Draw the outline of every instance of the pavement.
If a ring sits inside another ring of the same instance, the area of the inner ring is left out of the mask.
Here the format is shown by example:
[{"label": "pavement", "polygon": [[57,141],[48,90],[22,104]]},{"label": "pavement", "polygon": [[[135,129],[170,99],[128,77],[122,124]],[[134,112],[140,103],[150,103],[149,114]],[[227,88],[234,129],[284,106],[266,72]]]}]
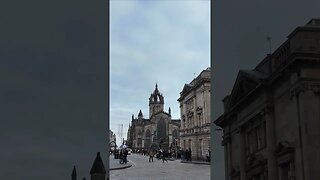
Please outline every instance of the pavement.
[{"label": "pavement", "polygon": [[[134,164],[130,168],[126,168],[121,170],[116,170],[110,171],[110,179],[113,180],[174,180],[195,180],[193,179],[202,180],[210,180],[210,165],[194,164],[198,162],[194,161],[182,164],[180,159],[169,159],[168,162],[161,162],[163,161],[158,159],[154,158],[154,162],[148,162],[149,156],[143,156],[139,154],[132,154],[128,156],[128,160]],[[119,163],[120,162],[114,159],[111,159],[113,156],[109,159],[115,163]],[[122,169],[125,165],[116,164],[116,166],[120,166]]]},{"label": "pavement", "polygon": [[195,160],[189,161],[182,160],[181,163],[185,163],[196,164],[208,165],[212,164],[210,162],[200,161]]},{"label": "pavement", "polygon": [[197,160],[188,161],[179,159],[171,158],[170,158],[167,160],[174,161],[180,161],[182,163],[199,164],[204,165],[210,165],[210,162],[203,161]]},{"label": "pavement", "polygon": [[[109,168],[110,171],[115,170],[117,170],[129,168],[133,166],[135,164],[132,161],[128,160],[127,164],[120,164],[119,161],[120,163],[120,159],[115,159],[113,155],[110,155],[109,160],[109,166],[110,170]],[[130,156],[129,154],[128,157]]]},{"label": "pavement", "polygon": [[[132,161],[128,160],[127,164],[121,164],[119,163],[120,159],[114,159],[114,156],[112,155],[111,154],[109,163],[110,171],[113,170],[117,170],[129,168],[133,166],[135,164]],[[210,165],[210,162],[200,161],[195,160],[191,161],[187,161],[179,159],[171,158],[170,158],[166,160],[173,161],[180,161],[182,163],[197,164],[206,165]],[[130,155],[127,156],[130,157]]]}]

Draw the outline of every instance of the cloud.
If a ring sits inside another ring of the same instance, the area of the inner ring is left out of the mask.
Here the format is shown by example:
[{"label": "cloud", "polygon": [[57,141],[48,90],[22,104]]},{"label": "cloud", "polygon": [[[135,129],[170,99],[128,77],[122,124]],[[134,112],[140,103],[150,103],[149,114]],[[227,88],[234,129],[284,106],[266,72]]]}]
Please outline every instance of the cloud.
[{"label": "cloud", "polygon": [[[148,98],[153,91],[156,81],[158,84],[159,90],[165,95],[165,112],[171,107],[173,118],[180,118],[178,101],[179,94],[183,87],[184,83],[188,83],[197,75],[203,70],[210,66],[209,53],[209,1],[190,2],[174,1],[136,1],[127,13],[119,13],[115,11],[111,11],[111,18],[114,17],[111,21],[111,100],[112,118],[111,127],[114,131],[118,129],[117,124],[123,123],[126,131],[127,125],[131,120],[132,112],[136,116],[141,108],[146,118],[148,115]],[[116,3],[120,11],[121,4],[126,4],[126,1],[120,1]],[[114,115],[120,113],[122,115]]]}]

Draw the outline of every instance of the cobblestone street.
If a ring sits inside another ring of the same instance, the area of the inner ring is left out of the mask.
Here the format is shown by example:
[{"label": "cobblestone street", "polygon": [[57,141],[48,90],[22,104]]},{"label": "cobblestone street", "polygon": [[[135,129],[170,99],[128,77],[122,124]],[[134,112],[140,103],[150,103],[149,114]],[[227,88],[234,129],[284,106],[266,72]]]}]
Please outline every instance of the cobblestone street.
[{"label": "cobblestone street", "polygon": [[[110,180],[128,180],[126,179],[134,180],[186,180],[184,179],[191,180],[210,180],[210,165],[193,164],[187,163],[183,163],[179,160],[164,162],[164,163],[160,160],[154,158],[154,162],[148,162],[148,156],[143,156],[139,154],[132,154],[128,156],[128,160],[132,162],[133,166],[129,168],[125,169],[117,170],[110,171]],[[112,156],[109,157],[112,158]]]}]

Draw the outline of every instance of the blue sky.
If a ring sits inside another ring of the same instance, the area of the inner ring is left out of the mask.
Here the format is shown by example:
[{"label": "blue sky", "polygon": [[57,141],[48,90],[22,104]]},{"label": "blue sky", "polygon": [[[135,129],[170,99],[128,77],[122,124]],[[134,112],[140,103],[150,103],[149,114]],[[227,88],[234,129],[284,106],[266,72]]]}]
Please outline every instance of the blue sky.
[{"label": "blue sky", "polygon": [[179,105],[177,101],[179,94],[185,83],[188,83],[203,70],[210,66],[210,13],[209,1],[205,0],[201,1],[183,1],[179,0],[165,1],[141,1],[128,0],[118,1],[112,0],[110,6],[110,117],[110,129],[118,135],[119,124],[123,124],[123,136],[126,140],[127,129],[133,113],[136,117],[141,108],[145,118],[148,118],[148,100],[150,95],[153,91],[157,82],[159,90],[163,93],[165,102],[165,112],[170,106],[172,114],[172,118],[180,118],[180,114]]}]

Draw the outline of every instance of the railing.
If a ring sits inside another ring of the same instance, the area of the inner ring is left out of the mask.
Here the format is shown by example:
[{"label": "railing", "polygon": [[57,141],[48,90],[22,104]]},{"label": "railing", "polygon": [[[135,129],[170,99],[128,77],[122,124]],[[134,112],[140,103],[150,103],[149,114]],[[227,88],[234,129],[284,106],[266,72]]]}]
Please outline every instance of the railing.
[{"label": "railing", "polygon": [[280,46],[272,55],[272,71],[274,71],[283,64],[285,64],[286,63],[289,56],[291,52],[290,51],[290,41],[288,40]]}]

